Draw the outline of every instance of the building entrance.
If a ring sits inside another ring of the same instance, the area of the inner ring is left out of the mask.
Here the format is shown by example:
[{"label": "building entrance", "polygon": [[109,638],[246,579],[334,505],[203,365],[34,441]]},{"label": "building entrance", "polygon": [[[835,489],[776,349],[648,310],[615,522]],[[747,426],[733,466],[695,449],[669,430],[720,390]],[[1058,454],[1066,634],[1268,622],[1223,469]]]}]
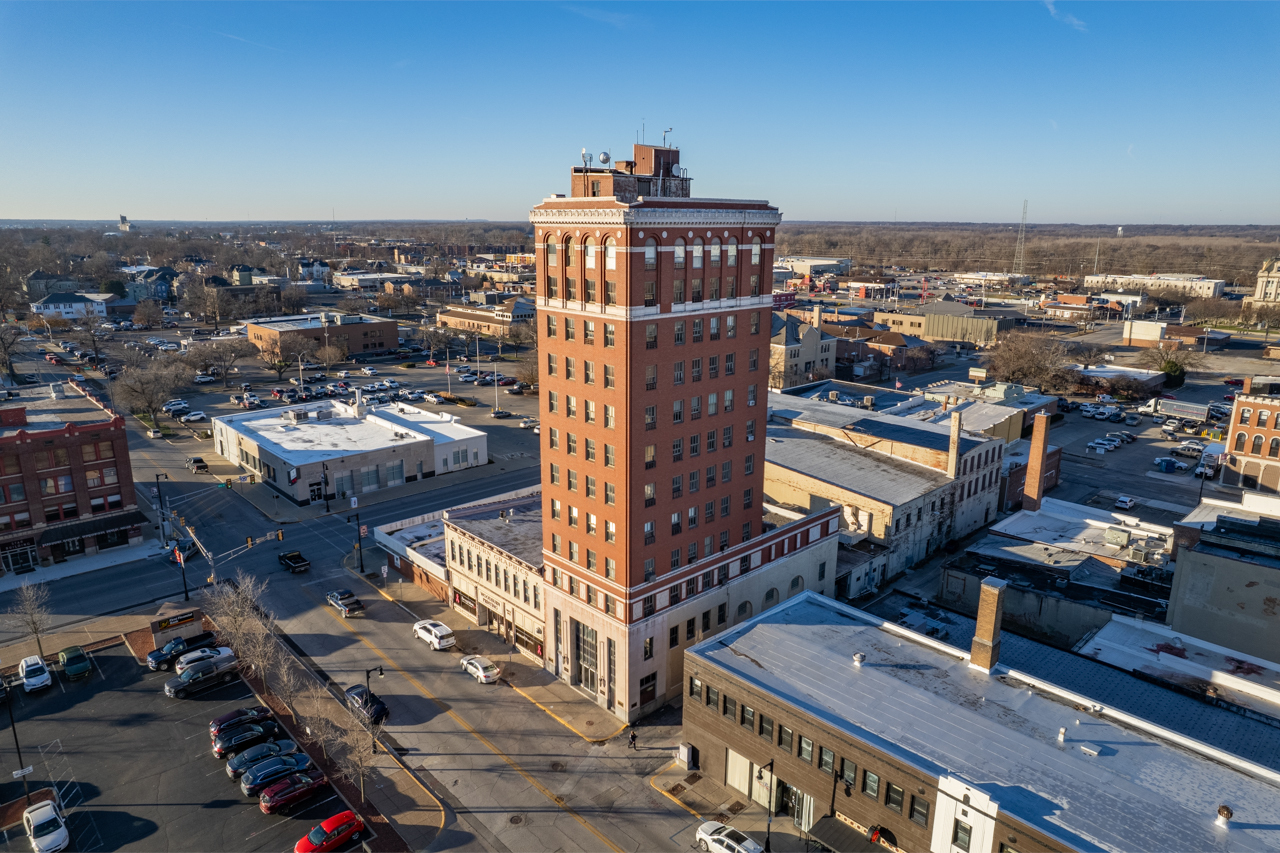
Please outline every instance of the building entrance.
[{"label": "building entrance", "polygon": [[576,673],[577,680],[582,687],[594,695],[598,689],[598,675],[597,632],[574,620],[573,626],[574,659],[576,666]]}]

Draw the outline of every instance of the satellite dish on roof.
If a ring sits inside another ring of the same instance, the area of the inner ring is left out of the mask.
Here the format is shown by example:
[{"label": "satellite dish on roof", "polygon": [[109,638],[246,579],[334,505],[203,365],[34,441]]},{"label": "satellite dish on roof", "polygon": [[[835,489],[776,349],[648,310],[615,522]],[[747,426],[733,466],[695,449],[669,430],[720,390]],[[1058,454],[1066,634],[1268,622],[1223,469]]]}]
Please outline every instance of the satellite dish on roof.
[{"label": "satellite dish on roof", "polygon": [[680,165],[677,163],[673,163],[671,166],[671,170],[672,176],[676,177],[680,177]]},{"label": "satellite dish on roof", "polygon": [[601,152],[597,158],[602,165],[606,165],[610,162],[611,158],[608,152]]}]

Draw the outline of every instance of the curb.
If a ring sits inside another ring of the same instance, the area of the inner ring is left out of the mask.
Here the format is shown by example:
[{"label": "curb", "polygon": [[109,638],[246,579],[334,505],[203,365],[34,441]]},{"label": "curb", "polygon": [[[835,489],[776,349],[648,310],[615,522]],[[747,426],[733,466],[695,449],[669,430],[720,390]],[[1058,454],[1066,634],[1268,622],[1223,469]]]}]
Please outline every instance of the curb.
[{"label": "curb", "polygon": [[594,744],[603,744],[616,737],[628,728],[629,724],[625,723],[613,733],[601,738],[588,737],[568,722],[539,702],[520,688],[506,682],[517,693],[585,741]]},{"label": "curb", "polygon": [[696,818],[700,820],[706,820],[703,816],[663,788],[659,787],[656,783],[657,778],[676,764],[674,760],[649,779],[649,783],[652,788],[667,797]]}]

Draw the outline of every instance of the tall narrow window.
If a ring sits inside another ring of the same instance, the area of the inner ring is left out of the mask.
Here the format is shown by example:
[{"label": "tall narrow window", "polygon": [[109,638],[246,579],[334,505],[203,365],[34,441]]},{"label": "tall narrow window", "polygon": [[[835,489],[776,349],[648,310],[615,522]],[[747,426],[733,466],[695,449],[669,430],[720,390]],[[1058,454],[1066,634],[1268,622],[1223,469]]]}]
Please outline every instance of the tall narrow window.
[{"label": "tall narrow window", "polygon": [[674,259],[674,265],[676,269],[684,269],[686,260],[686,248],[685,241],[681,238],[677,238],[675,242],[673,255]]},{"label": "tall narrow window", "polygon": [[553,240],[549,240],[546,245],[546,252],[547,264],[549,267],[553,267],[557,266],[557,258],[558,254],[557,249],[557,243]]},{"label": "tall narrow window", "polygon": [[585,267],[588,269],[595,269],[596,265],[595,250],[595,244],[593,239],[588,237],[584,242]]},{"label": "tall narrow window", "polygon": [[692,247],[692,267],[700,270],[703,266],[703,242],[701,238],[696,238]]},{"label": "tall narrow window", "polygon": [[656,270],[657,262],[657,244],[655,238],[650,238],[645,242],[644,253],[645,270]]},{"label": "tall narrow window", "polygon": [[613,238],[606,238],[604,244],[605,270],[612,270],[616,269],[616,244]]}]

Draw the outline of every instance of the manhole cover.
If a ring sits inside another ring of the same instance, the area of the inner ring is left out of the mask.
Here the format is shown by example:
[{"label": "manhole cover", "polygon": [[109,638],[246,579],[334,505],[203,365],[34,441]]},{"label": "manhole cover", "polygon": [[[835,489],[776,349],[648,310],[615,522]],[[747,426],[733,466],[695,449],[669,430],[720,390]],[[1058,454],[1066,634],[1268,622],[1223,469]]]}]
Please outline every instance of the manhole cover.
[{"label": "manhole cover", "polygon": [[585,727],[590,727],[594,725],[594,721],[589,720],[584,723]]},{"label": "manhole cover", "polygon": [[702,779],[702,776],[697,772],[689,774],[684,781],[686,785],[691,786],[695,784]]},{"label": "manhole cover", "polygon": [[686,790],[686,787],[682,784],[678,783],[669,788],[669,793],[673,796],[678,796]]},{"label": "manhole cover", "polygon": [[736,815],[742,811],[746,807],[744,803],[740,802],[735,802],[726,809],[731,815]]},{"label": "manhole cover", "polygon": [[565,769],[565,764],[557,761],[558,762],[551,762],[550,769],[555,772],[563,772]]},{"label": "manhole cover", "polygon": [[512,815],[509,819],[509,823],[513,825],[520,825],[523,821],[523,817],[520,815]]}]

